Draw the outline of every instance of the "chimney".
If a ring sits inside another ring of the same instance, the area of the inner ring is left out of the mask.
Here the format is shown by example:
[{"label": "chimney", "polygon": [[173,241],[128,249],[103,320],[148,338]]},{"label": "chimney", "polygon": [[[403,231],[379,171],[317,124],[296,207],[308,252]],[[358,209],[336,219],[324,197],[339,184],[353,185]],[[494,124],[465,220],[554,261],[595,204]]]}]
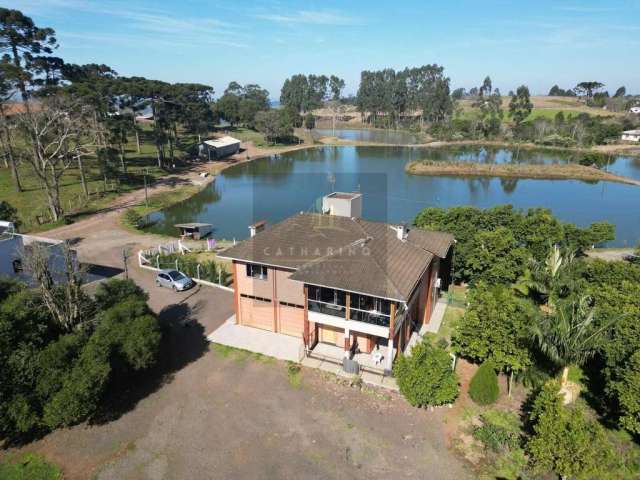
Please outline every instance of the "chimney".
[{"label": "chimney", "polygon": [[250,233],[250,237],[253,237],[258,233],[265,229],[267,223],[265,220],[261,220],[249,226]]},{"label": "chimney", "polygon": [[397,239],[401,241],[405,241],[407,237],[408,233],[408,229],[406,225],[400,224],[402,225],[397,225],[396,227],[392,227],[396,232]]}]

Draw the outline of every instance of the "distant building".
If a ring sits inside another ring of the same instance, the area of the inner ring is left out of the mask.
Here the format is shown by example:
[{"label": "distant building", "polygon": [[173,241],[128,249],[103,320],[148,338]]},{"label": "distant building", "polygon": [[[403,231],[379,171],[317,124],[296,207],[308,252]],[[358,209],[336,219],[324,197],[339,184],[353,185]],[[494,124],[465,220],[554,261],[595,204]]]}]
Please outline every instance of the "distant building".
[{"label": "distant building", "polygon": [[[23,257],[31,249],[38,247],[46,249],[49,267],[56,282],[65,281],[65,269],[66,271],[64,252],[65,242],[60,240],[21,234],[15,232],[13,225],[8,222],[0,222],[0,277],[6,277],[15,278],[29,284],[34,284],[32,276],[28,270]],[[77,266],[76,254],[72,250],[73,263]]]},{"label": "distant building", "polygon": [[224,136],[224,137],[203,141],[199,147],[199,158],[207,158],[208,160],[219,159],[238,153],[240,150],[241,141],[229,136]]},{"label": "distant building", "polygon": [[625,141],[640,142],[640,130],[627,130],[629,131],[624,131],[622,134],[621,139]]},{"label": "distant building", "polygon": [[635,106],[630,108],[629,112],[635,114],[640,114],[640,106]]}]

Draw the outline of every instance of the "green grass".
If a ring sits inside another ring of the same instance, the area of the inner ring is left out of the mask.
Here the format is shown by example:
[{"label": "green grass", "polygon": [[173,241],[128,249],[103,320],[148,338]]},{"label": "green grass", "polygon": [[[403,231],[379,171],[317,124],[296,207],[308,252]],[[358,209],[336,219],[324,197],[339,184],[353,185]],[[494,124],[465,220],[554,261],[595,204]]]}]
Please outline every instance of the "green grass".
[{"label": "green grass", "polygon": [[[75,166],[64,173],[61,179],[60,195],[63,211],[77,215],[90,214],[109,205],[120,195],[142,187],[143,183],[142,174],[147,171],[149,184],[168,174],[157,166],[156,149],[147,131],[142,133],[140,154],[137,150],[134,136],[130,137],[125,149],[125,156],[130,179],[128,183],[122,182],[118,189],[114,180],[108,180],[106,190],[95,158],[90,157],[84,158],[85,174],[89,195],[86,199],[82,189],[79,169]],[[22,231],[42,231],[59,226],[62,222],[53,223],[48,221],[50,217],[45,191],[41,189],[39,181],[28,164],[24,161],[19,167],[19,173],[24,192],[16,193],[9,169],[0,167],[0,200],[5,200],[18,209],[18,214],[23,224]],[[198,141],[196,136],[183,134],[175,152],[177,158],[181,157]],[[39,224],[37,217],[47,220],[47,223]]]},{"label": "green grass", "polygon": [[287,363],[287,378],[290,385],[295,389],[300,389],[302,386],[302,376],[301,367],[299,364],[289,361]]},{"label": "green grass", "polygon": [[211,343],[210,349],[217,355],[223,358],[228,358],[232,359],[237,363],[244,363],[249,360],[256,361],[262,363],[274,363],[276,359],[259,353],[237,348],[215,343]]},{"label": "green grass", "polygon": [[10,457],[4,462],[0,464],[0,480],[60,480],[63,478],[61,470],[56,466],[46,461],[42,456],[32,453],[27,453],[14,457]]},{"label": "green grass", "polygon": [[229,134],[234,137],[244,142],[252,142],[256,147],[265,148],[275,148],[285,146],[285,144],[273,144],[267,141],[262,133],[245,127],[234,127],[229,129]]}]

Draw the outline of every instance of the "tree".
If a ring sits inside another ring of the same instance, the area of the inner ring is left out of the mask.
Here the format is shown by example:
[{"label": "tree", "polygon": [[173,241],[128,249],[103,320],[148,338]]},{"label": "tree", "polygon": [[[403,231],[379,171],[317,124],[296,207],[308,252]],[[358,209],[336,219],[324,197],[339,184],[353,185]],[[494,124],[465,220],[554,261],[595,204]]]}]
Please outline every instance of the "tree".
[{"label": "tree", "polygon": [[510,288],[502,285],[489,286],[484,282],[478,282],[469,292],[469,306],[462,319],[456,326],[452,338],[452,347],[455,352],[477,362],[491,361],[494,367],[510,374],[524,370],[532,362],[528,347],[529,325],[536,317],[538,311],[526,300],[515,297]]},{"label": "tree", "polygon": [[518,87],[515,96],[512,96],[509,106],[509,114],[518,127],[530,114],[533,109],[533,104],[530,100],[530,95],[528,87],[523,85]]},{"label": "tree", "polygon": [[331,92],[332,97],[330,98],[334,101],[339,101],[341,97],[342,91],[345,86],[345,81],[342,79],[332,74],[329,79],[329,88]]},{"label": "tree", "polygon": [[575,94],[576,95],[574,91],[570,89],[565,90],[560,88],[558,85],[554,85],[550,90],[548,94],[550,96],[570,96],[575,97]]},{"label": "tree", "polygon": [[10,204],[6,201],[2,200],[0,203],[0,221],[5,221],[12,222],[17,230],[21,223],[19,218],[17,209]]},{"label": "tree", "polygon": [[[83,279],[83,273],[78,266],[75,254],[66,244],[60,249],[53,250],[36,244],[30,246],[21,253],[25,269],[31,273],[36,283],[44,304],[61,330],[70,332],[74,330],[86,319],[92,308],[91,303],[82,289]],[[59,264],[58,255],[62,257],[62,265]]]},{"label": "tree", "polygon": [[22,192],[22,187],[17,166],[18,159],[16,157],[15,148],[13,144],[13,137],[12,133],[15,128],[15,124],[10,118],[7,111],[9,101],[14,97],[13,85],[7,80],[7,70],[12,70],[13,66],[0,63],[0,142],[5,158],[5,162],[11,168],[11,172],[16,192]]},{"label": "tree", "polygon": [[573,279],[571,275],[571,270],[575,257],[573,252],[563,255],[559,247],[554,245],[545,261],[541,262],[535,259],[531,259],[527,277],[525,281],[526,294],[538,300],[552,311],[557,300],[568,296],[572,290],[569,286]]},{"label": "tree", "polygon": [[579,94],[585,94],[589,99],[593,97],[595,91],[600,89],[605,86],[603,83],[595,81],[587,81],[585,82],[581,82],[577,84],[574,90]]},{"label": "tree", "polygon": [[626,95],[626,87],[624,86],[622,86],[618,88],[613,96],[614,98],[618,98],[623,97]]},{"label": "tree", "polygon": [[280,139],[285,139],[291,137],[293,134],[293,119],[290,113],[285,109],[278,109],[276,110],[262,111],[257,113],[255,119],[256,129],[260,132],[264,134],[266,139],[271,142],[274,142]]},{"label": "tree", "polygon": [[451,93],[451,97],[455,100],[460,100],[464,98],[466,94],[466,92],[464,88],[457,88]]},{"label": "tree", "polygon": [[18,120],[18,127],[30,141],[29,147],[32,151],[32,155],[25,155],[25,160],[29,163],[44,189],[52,218],[55,222],[60,219],[63,210],[60,198],[60,180],[65,171],[77,162],[78,157],[95,152],[97,142],[95,136],[97,128],[93,123],[94,119],[91,108],[75,99],[62,96],[52,96],[41,102],[41,108],[37,111],[30,111],[22,114]]},{"label": "tree", "polygon": [[613,384],[613,389],[617,395],[617,399],[620,405],[621,414],[620,421],[620,425],[636,435],[640,433],[640,349],[631,356],[627,365],[622,369],[619,380]]},{"label": "tree", "polygon": [[493,90],[491,78],[488,75],[483,81],[483,82],[481,86],[478,91],[480,97],[491,95]]},{"label": "tree", "polygon": [[489,405],[495,402],[499,396],[499,387],[495,367],[491,361],[486,361],[480,366],[471,379],[469,387],[469,395],[474,402],[480,405]]},{"label": "tree", "polygon": [[148,301],[148,294],[131,280],[115,279],[108,282],[103,282],[99,284],[95,294],[94,300],[98,310],[105,310],[117,305],[131,297],[133,297],[144,301]]},{"label": "tree", "polygon": [[528,253],[525,248],[520,247],[512,232],[507,227],[499,227],[492,231],[478,231],[471,242],[470,251],[466,259],[468,272],[476,281],[483,280],[492,283],[512,283],[519,277],[528,258]]},{"label": "tree", "polygon": [[304,120],[305,127],[307,130],[311,130],[315,128],[316,122],[315,116],[310,112],[308,112],[305,117],[305,122]]},{"label": "tree", "polygon": [[560,303],[553,312],[540,316],[538,321],[531,326],[531,335],[541,352],[562,369],[561,383],[564,388],[568,380],[569,367],[573,365],[582,366],[596,354],[601,338],[606,332],[609,325],[598,325],[594,309],[589,306],[589,298],[583,296],[577,300],[571,300]]},{"label": "tree", "polygon": [[57,46],[54,29],[48,28],[43,28],[36,26],[31,18],[16,10],[0,8],[0,52],[4,54],[2,59],[2,63],[12,63],[14,75],[13,79],[22,96],[22,100],[26,102],[29,97],[28,86],[33,77],[34,57],[43,54],[51,54]]},{"label": "tree", "polygon": [[535,399],[530,418],[533,428],[533,433],[526,445],[534,470],[542,475],[553,471],[563,478],[589,479],[602,477],[612,470],[616,461],[612,446],[607,438],[604,430],[598,423],[587,419],[581,407],[568,408],[562,405],[562,400],[559,394],[559,386],[555,381],[546,384]]},{"label": "tree", "polygon": [[457,375],[452,369],[452,359],[444,349],[432,345],[426,340],[413,347],[410,356],[400,356],[394,364],[393,371],[398,383],[400,391],[411,405],[420,407],[434,405],[441,405],[453,402],[459,393],[459,388]]}]

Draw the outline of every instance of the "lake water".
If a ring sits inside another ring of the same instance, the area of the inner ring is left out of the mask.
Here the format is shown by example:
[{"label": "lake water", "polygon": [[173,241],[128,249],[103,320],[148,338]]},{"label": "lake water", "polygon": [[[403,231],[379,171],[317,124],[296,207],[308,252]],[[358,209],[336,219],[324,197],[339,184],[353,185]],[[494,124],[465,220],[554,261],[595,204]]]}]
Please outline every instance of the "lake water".
[{"label": "lake water", "polygon": [[[617,225],[617,240],[611,245],[632,246],[640,239],[640,187],[607,182],[590,183],[574,180],[531,180],[527,179],[436,177],[407,175],[404,170],[406,162],[423,159],[495,162],[526,162],[542,164],[571,161],[570,156],[544,151],[493,149],[474,147],[435,149],[404,147],[358,147],[352,146],[332,147],[326,146],[261,159],[227,168],[212,184],[187,201],[149,216],[153,224],[148,230],[177,236],[174,224],[186,222],[212,223],[215,238],[240,239],[248,237],[248,225],[263,218],[272,224],[300,211],[318,211],[322,196],[333,190],[363,192],[363,218],[389,222],[412,222],[419,211],[427,206],[446,207],[464,205],[487,207],[502,204],[511,204],[518,208],[548,207],[562,220],[585,226],[592,222],[605,220]],[[610,171],[640,179],[640,158],[614,157],[608,167]]]},{"label": "lake water", "polygon": [[314,129],[312,133],[314,138],[329,137],[336,137],[344,140],[364,142],[392,144],[393,145],[407,145],[424,143],[420,135],[407,132],[379,129]]}]

